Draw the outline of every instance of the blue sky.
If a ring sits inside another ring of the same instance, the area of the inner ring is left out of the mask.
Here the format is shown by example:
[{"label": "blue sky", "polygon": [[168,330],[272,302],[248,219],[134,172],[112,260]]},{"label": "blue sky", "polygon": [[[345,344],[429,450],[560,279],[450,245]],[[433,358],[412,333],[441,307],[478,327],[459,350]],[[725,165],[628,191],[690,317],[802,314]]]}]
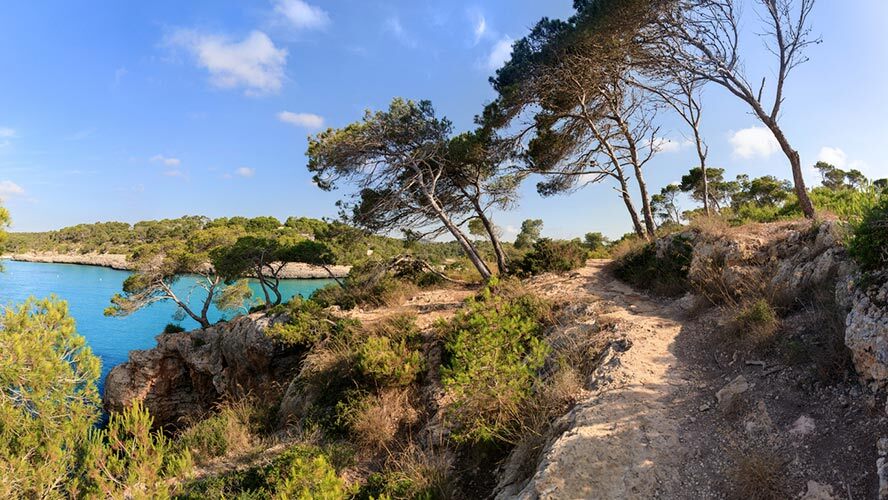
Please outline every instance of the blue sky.
[{"label": "blue sky", "polygon": [[[77,223],[110,220],[134,221],[192,214],[209,215],[335,216],[334,202],[344,193],[323,193],[312,186],[305,165],[306,136],[322,127],[344,125],[360,118],[364,108],[382,108],[395,96],[429,100],[461,130],[471,127],[472,117],[494,96],[486,79],[508,55],[510,42],[524,35],[541,16],[565,17],[571,14],[571,0],[407,1],[256,0],[251,2],[214,0],[133,2],[57,1],[7,3],[0,22],[0,197],[13,214],[15,231],[47,230]],[[888,176],[882,152],[886,139],[888,72],[888,3],[883,0],[819,1],[812,20],[824,43],[809,50],[811,61],[792,74],[782,123],[807,166],[823,158],[847,168],[859,168],[873,178]],[[790,176],[786,162],[741,103],[718,88],[707,89],[704,130],[711,148],[711,163],[735,174]],[[540,199],[531,182],[524,187],[520,207],[494,218],[509,234],[526,218],[544,218],[548,236],[571,237],[595,230],[615,237],[630,229],[622,204],[608,185],[592,186],[570,196]],[[646,176],[655,190],[679,178],[695,161],[675,121],[664,115],[662,135],[673,142],[651,163]],[[746,65],[754,80],[774,74],[753,32],[754,17],[747,16]]]}]

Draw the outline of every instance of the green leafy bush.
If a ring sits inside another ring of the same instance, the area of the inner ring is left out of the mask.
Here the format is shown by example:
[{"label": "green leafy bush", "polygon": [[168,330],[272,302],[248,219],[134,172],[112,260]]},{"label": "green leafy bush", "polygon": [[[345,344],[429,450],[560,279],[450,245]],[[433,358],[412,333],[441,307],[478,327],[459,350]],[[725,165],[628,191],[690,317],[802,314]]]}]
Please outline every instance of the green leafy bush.
[{"label": "green leafy bush", "polygon": [[197,463],[205,463],[214,458],[225,456],[233,452],[247,452],[256,444],[259,427],[257,420],[258,408],[255,402],[245,400],[240,402],[226,404],[220,407],[218,412],[190,426],[179,434],[177,441],[180,448],[189,450]]},{"label": "green leafy bush", "polygon": [[670,296],[677,296],[686,292],[689,288],[688,273],[692,258],[693,248],[690,241],[681,235],[675,235],[662,248],[658,256],[657,244],[651,243],[630,251],[615,262],[614,273],[621,280],[659,295]]},{"label": "green leafy bush", "polygon": [[275,311],[282,311],[286,319],[273,325],[266,330],[266,336],[283,343],[308,347],[330,335],[334,330],[344,327],[345,320],[336,317],[328,312],[314,300],[304,300],[297,296],[292,299],[289,303]]},{"label": "green leafy bush", "polygon": [[92,430],[89,434],[89,444],[84,454],[83,463],[86,470],[82,475],[82,491],[86,497],[97,497],[164,498],[170,495],[172,489],[171,478],[184,478],[193,466],[189,450],[178,451],[172,442],[159,431],[152,431],[153,420],[148,412],[138,401],[122,413],[111,414],[107,427],[101,431]]},{"label": "green leafy bush", "polygon": [[588,254],[587,249],[578,241],[557,241],[549,239],[540,239],[533,244],[533,248],[522,260],[518,266],[519,270],[528,275],[535,275],[550,272],[568,272],[580,268],[585,264]]},{"label": "green leafy bush", "polygon": [[186,484],[178,498],[185,499],[224,498],[241,498],[324,499],[337,500],[348,497],[344,482],[337,476],[336,465],[335,460],[330,460],[330,453],[317,447],[306,445],[296,445],[275,458],[270,463],[199,480]]},{"label": "green leafy bush", "polygon": [[879,203],[865,212],[860,223],[855,226],[848,247],[849,252],[865,272],[876,272],[885,270],[888,266],[888,197],[883,197]]},{"label": "green leafy bush", "polygon": [[415,290],[413,283],[396,278],[385,266],[379,263],[371,263],[361,266],[355,266],[344,281],[343,286],[331,285],[315,291],[311,298],[324,307],[337,306],[344,310],[350,310],[356,307],[374,308],[399,305],[405,297]]},{"label": "green leafy bush", "polygon": [[772,305],[765,299],[759,299],[750,303],[740,306],[735,315],[734,322],[735,334],[753,347],[761,347],[771,342],[779,326],[778,316]]},{"label": "green leafy bush", "polygon": [[449,414],[454,424],[453,438],[460,442],[514,441],[515,428],[523,403],[533,392],[538,373],[545,361],[549,348],[543,339],[545,305],[538,299],[527,294],[496,293],[498,284],[495,280],[477,296],[469,300],[464,308],[450,321],[440,325],[445,341],[445,361],[442,367],[442,381],[452,400]]},{"label": "green leafy bush", "polygon": [[380,386],[407,386],[413,383],[424,368],[424,359],[419,349],[420,333],[415,324],[415,315],[396,315],[381,322],[372,334],[367,337],[357,348],[356,365],[360,373]]},{"label": "green leafy bush", "polygon": [[181,333],[185,331],[185,330],[181,325],[177,324],[170,323],[165,326],[163,333],[166,334],[172,334]]}]

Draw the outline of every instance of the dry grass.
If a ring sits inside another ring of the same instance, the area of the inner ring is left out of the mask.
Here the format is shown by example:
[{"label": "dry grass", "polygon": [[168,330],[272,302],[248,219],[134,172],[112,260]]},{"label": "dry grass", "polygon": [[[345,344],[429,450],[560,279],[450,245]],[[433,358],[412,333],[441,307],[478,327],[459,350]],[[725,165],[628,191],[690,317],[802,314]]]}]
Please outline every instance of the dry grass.
[{"label": "dry grass", "polygon": [[418,498],[458,498],[454,468],[455,458],[451,450],[446,447],[421,447],[411,441],[396,454],[390,456],[386,464],[387,474],[391,480],[409,485],[410,496]]},{"label": "dry grass", "polygon": [[629,237],[620,241],[610,248],[610,254],[612,259],[616,261],[622,260],[624,258],[629,255],[639,251],[649,243],[649,242],[641,238],[635,237]]},{"label": "dry grass", "polygon": [[730,497],[739,500],[775,500],[788,498],[785,482],[785,464],[781,457],[771,450],[749,450],[742,454],[738,454],[734,459],[734,466],[728,473],[731,488]]},{"label": "dry grass", "polygon": [[732,325],[730,329],[733,337],[742,343],[745,347],[753,349],[763,348],[772,345],[779,330],[781,324],[776,312],[770,302],[763,298],[744,303],[734,308]]},{"label": "dry grass", "polygon": [[730,222],[718,214],[708,215],[702,214],[692,218],[688,226],[692,230],[712,239],[721,239],[727,237],[731,227]]},{"label": "dry grass", "polygon": [[349,427],[360,446],[367,451],[372,451],[388,447],[396,437],[400,428],[405,425],[411,425],[417,422],[419,415],[416,409],[411,405],[410,401],[415,398],[415,394],[406,389],[388,389],[377,395],[370,396],[358,403],[354,409],[347,416]]},{"label": "dry grass", "polygon": [[220,457],[243,455],[254,451],[263,439],[258,435],[256,417],[260,411],[254,401],[246,400],[221,404],[216,413],[203,420],[197,422],[186,429],[179,435],[178,441],[181,446],[189,449],[196,463],[201,465]]}]

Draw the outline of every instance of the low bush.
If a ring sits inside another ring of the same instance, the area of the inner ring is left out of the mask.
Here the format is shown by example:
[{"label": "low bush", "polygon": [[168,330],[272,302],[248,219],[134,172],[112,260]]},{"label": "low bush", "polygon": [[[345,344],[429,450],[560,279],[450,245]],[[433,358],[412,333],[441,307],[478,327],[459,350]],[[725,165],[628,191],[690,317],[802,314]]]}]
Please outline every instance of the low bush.
[{"label": "low bush", "polygon": [[373,331],[357,348],[356,366],[360,373],[380,387],[395,386],[403,387],[412,384],[424,369],[424,360],[422,354],[418,349],[421,339],[420,333],[415,324],[415,315],[395,315],[380,322]]},{"label": "low bush", "polygon": [[411,425],[417,421],[418,413],[409,402],[417,396],[410,391],[402,388],[382,389],[378,394],[368,394],[357,392],[352,392],[350,397],[337,405],[338,418],[341,424],[364,450],[374,451],[383,447],[392,442],[403,425]]},{"label": "low bush", "polygon": [[348,492],[344,483],[337,474],[337,469],[345,465],[332,460],[330,453],[315,446],[305,445],[295,445],[266,464],[194,481],[183,486],[181,494],[176,498],[187,499],[223,498],[234,498],[331,499],[348,498]]},{"label": "low bush", "polygon": [[294,297],[287,305],[282,308],[284,320],[274,324],[266,330],[266,336],[286,344],[308,347],[329,336],[334,330],[344,328],[347,321],[330,314],[314,300],[304,300],[299,297]]},{"label": "low bush", "polygon": [[540,300],[528,295],[520,296],[497,293],[498,284],[495,280],[476,297],[470,299],[464,308],[451,321],[438,325],[445,340],[445,359],[442,368],[442,382],[452,401],[449,416],[452,420],[453,438],[458,442],[515,442],[519,439],[521,414],[525,400],[532,394],[541,368],[550,349],[543,339],[545,305]]},{"label": "low bush", "polygon": [[153,419],[142,405],[137,402],[122,413],[111,414],[106,429],[89,433],[89,445],[82,460],[87,469],[81,476],[81,492],[87,497],[106,497],[164,498],[172,492],[171,478],[186,478],[192,467],[192,459],[189,450],[178,450],[172,441],[159,432],[152,431]]},{"label": "low bush", "polygon": [[235,454],[240,454],[251,451],[253,447],[258,444],[260,427],[257,417],[258,409],[255,402],[246,400],[236,403],[229,403],[222,405],[216,413],[198,422],[184,430],[178,437],[177,442],[182,449],[189,449],[197,464],[204,464],[215,458]]},{"label": "low bush", "polygon": [[734,317],[734,330],[737,337],[754,347],[761,347],[770,343],[778,330],[780,324],[778,316],[770,302],[765,299],[759,299],[740,306]]},{"label": "low bush", "polygon": [[399,279],[393,275],[385,264],[379,263],[371,263],[360,266],[355,266],[344,281],[342,286],[337,284],[328,286],[314,292],[311,298],[323,307],[337,306],[344,310],[349,310],[359,307],[369,308],[390,307],[398,305],[415,292],[417,286],[408,281]]},{"label": "low bush", "polygon": [[422,499],[430,500],[459,498],[453,475],[454,458],[447,448],[424,449],[411,443],[390,458],[382,471],[371,475],[354,498],[359,500],[379,498],[387,498],[395,500]]},{"label": "low bush", "polygon": [[637,287],[659,295],[668,296],[679,296],[689,290],[688,274],[692,258],[693,248],[689,239],[681,235],[675,235],[669,239],[667,244],[661,247],[661,252],[658,252],[657,244],[653,243],[648,244],[629,252],[615,261],[614,274],[620,279]]},{"label": "low bush", "polygon": [[172,334],[185,332],[185,330],[182,326],[178,324],[173,324],[171,323],[166,325],[163,331],[164,334]]},{"label": "low bush", "polygon": [[848,250],[850,254],[857,262],[863,271],[871,273],[888,269],[888,196],[884,196],[878,204],[864,212],[862,219],[854,228],[852,235],[848,243]]},{"label": "low bush", "polygon": [[544,238],[535,242],[532,248],[517,265],[518,270],[527,275],[535,275],[550,272],[568,272],[584,266],[588,256],[588,250],[578,241],[558,241]]}]

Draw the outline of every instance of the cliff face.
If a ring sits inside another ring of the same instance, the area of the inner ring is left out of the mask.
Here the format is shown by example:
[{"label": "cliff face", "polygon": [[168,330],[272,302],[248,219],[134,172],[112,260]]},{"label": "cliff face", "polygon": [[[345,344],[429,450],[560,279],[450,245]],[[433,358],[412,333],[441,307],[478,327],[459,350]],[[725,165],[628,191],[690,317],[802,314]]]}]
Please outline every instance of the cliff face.
[{"label": "cliff face", "polygon": [[188,332],[158,335],[156,348],[131,352],[128,361],[112,369],[105,382],[104,404],[107,410],[118,411],[137,400],[142,401],[152,414],[157,425],[175,426],[183,419],[200,416],[224,399],[248,395],[260,398],[280,393],[295,373],[302,357],[299,349],[287,348],[268,339],[263,333],[270,321],[264,314],[253,314],[205,329]]}]

